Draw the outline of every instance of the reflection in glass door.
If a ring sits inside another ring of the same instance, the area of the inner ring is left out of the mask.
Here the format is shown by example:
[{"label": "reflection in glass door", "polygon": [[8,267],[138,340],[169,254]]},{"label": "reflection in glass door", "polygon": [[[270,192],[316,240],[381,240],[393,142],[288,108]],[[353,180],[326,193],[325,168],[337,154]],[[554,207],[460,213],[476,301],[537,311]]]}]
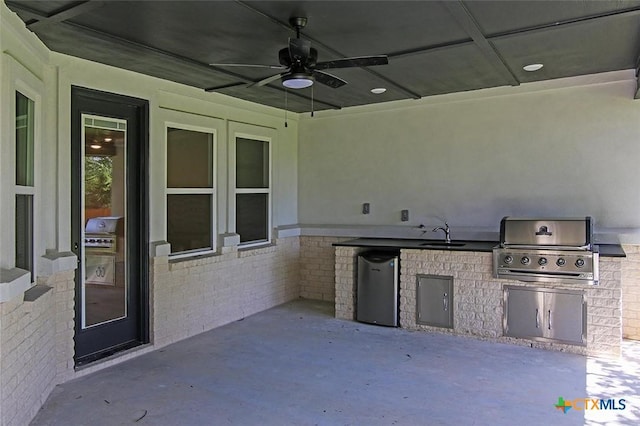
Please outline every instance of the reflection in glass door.
[{"label": "reflection in glass door", "polygon": [[82,218],[84,225],[83,245],[84,267],[82,271],[81,300],[82,329],[125,318],[127,314],[127,283],[126,222],[126,152],[127,134],[126,121],[83,114],[82,119],[83,161],[82,180]]}]

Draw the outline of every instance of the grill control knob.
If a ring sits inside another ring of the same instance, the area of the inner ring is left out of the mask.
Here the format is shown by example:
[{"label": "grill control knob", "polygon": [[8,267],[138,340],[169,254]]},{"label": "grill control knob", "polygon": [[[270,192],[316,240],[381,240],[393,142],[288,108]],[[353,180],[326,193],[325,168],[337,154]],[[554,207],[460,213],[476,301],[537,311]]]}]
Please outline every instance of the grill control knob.
[{"label": "grill control knob", "polygon": [[542,266],[547,264],[548,262],[546,258],[545,257],[541,257],[538,261],[538,264]]},{"label": "grill control knob", "polygon": [[504,262],[507,264],[511,264],[513,260],[513,257],[509,255],[506,255],[504,258]]},{"label": "grill control knob", "polygon": [[524,265],[528,265],[530,262],[530,258],[526,256],[525,256],[521,258],[521,263]]},{"label": "grill control knob", "polygon": [[582,267],[586,264],[585,263],[584,259],[580,258],[576,260],[575,265],[578,267]]},{"label": "grill control knob", "polygon": [[563,258],[559,258],[556,263],[559,266],[564,266],[566,264],[566,260]]}]

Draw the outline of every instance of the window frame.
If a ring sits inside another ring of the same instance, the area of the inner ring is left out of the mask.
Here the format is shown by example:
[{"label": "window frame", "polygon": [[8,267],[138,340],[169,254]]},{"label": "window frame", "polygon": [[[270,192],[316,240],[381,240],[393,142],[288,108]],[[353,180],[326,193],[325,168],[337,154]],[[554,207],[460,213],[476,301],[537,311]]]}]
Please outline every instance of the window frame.
[{"label": "window frame", "polygon": [[[36,147],[36,101],[19,88],[14,89],[14,99],[19,94],[31,103],[28,114],[33,114],[32,120],[27,120],[27,126],[32,125],[33,126],[30,145],[31,155],[26,156],[26,167],[32,169],[31,183],[19,184],[17,181],[17,171],[20,167],[17,160],[18,148],[18,143],[17,132],[18,130],[17,99],[14,104],[13,113],[15,121],[13,144],[14,161],[15,165],[14,174],[14,227],[14,265],[22,269],[30,272],[31,278],[31,283],[35,282],[35,240],[34,236],[35,216],[36,176],[36,157],[35,153]],[[31,201],[28,203],[29,209],[27,223],[28,227],[27,234],[28,241],[24,242],[27,248],[27,253],[30,258],[26,267],[23,265],[18,266],[18,253],[17,249],[18,243],[18,219],[17,215],[18,197],[25,197]]]},{"label": "window frame", "polygon": [[[248,248],[265,246],[272,244],[273,202],[273,143],[274,137],[265,135],[270,129],[265,129],[263,131],[255,126],[241,126],[240,123],[233,123],[238,125],[236,129],[230,129],[229,164],[229,227],[231,232],[237,233],[237,207],[236,198],[238,194],[258,194],[262,193],[267,194],[267,234],[265,239],[242,242],[238,244],[238,248]],[[264,142],[268,144],[268,184],[267,188],[237,188],[237,139],[246,139]]]},{"label": "window frame", "polygon": [[[172,121],[165,121],[163,126],[164,138],[164,151],[165,157],[164,166],[165,170],[164,177],[164,204],[165,224],[164,228],[165,236],[165,240],[168,241],[168,229],[169,225],[168,202],[169,195],[198,195],[205,194],[210,196],[211,200],[211,210],[210,221],[211,229],[209,237],[210,243],[210,247],[206,248],[174,252],[172,246],[169,256],[172,259],[176,259],[211,254],[215,253],[218,249],[217,238],[217,160],[217,148],[218,130],[213,127],[208,127],[188,124]],[[211,135],[211,151],[212,158],[210,159],[211,187],[191,188],[179,188],[169,187],[168,183],[169,141],[168,132],[169,128],[204,133]]]},{"label": "window frame", "polygon": [[[43,253],[41,237],[43,221],[47,213],[42,211],[41,202],[43,158],[41,154],[44,120],[43,111],[44,85],[41,78],[25,67],[7,53],[3,53],[3,61],[2,98],[6,100],[4,104],[8,113],[2,117],[2,132],[1,139],[5,141],[0,146],[0,196],[3,200],[0,204],[0,238],[3,242],[3,248],[0,252],[0,268],[19,271],[19,277],[9,283],[28,281],[30,288],[36,282],[40,265],[38,259]],[[18,185],[16,177],[17,166],[16,162],[17,144],[16,134],[17,128],[17,106],[16,102],[17,92],[33,102],[33,180],[30,186]],[[17,224],[16,219],[17,197],[23,195],[31,197],[31,218],[29,252],[31,270],[25,270],[17,267],[16,262]]]}]

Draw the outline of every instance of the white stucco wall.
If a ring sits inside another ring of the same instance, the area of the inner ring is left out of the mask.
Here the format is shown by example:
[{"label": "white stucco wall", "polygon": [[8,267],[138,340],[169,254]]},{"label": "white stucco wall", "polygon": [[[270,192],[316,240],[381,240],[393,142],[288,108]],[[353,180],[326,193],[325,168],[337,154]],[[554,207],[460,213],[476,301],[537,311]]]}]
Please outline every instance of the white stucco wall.
[{"label": "white stucco wall", "polygon": [[[594,216],[598,229],[640,227],[640,172],[637,166],[640,150],[640,101],[632,99],[636,89],[633,70],[434,97],[416,101],[404,101],[334,112],[318,112],[315,118],[304,117],[300,124],[299,169],[304,170],[299,179],[299,221],[306,224],[401,225],[437,225],[446,218],[454,231],[461,227],[497,229],[502,216]],[[410,209],[410,222],[400,222],[401,209]],[[362,215],[362,202],[371,202],[371,215]]]}]

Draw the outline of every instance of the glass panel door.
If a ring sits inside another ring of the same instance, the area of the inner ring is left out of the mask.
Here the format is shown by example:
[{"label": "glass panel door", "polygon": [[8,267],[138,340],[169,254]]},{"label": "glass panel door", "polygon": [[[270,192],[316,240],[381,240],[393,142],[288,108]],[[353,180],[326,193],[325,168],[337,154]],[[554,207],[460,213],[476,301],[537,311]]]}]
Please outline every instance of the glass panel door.
[{"label": "glass panel door", "polygon": [[84,267],[81,291],[82,315],[82,329],[127,317],[127,305],[128,283],[126,243],[126,203],[126,166],[127,138],[126,121],[82,114],[83,163],[83,183],[82,210],[84,227],[83,244]]}]

